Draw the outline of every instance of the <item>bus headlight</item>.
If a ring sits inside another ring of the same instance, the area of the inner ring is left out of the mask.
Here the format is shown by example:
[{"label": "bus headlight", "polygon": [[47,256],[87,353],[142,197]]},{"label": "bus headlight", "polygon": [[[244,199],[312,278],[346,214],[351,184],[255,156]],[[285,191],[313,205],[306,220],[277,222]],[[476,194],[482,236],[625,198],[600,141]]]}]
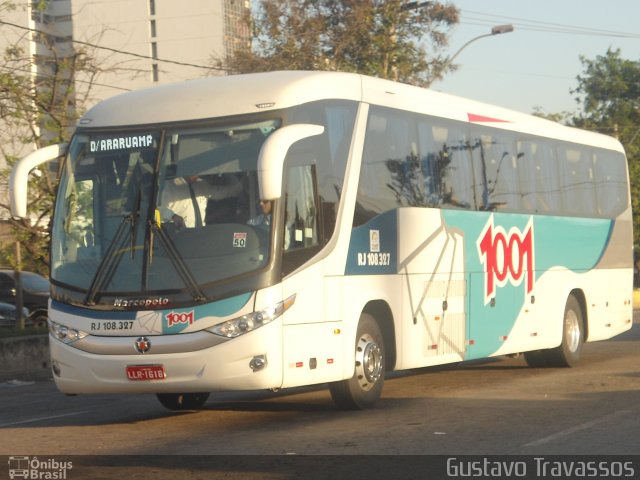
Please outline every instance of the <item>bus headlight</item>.
[{"label": "bus headlight", "polygon": [[281,302],[260,311],[250,313],[224,322],[207,329],[211,333],[228,338],[234,338],[254,330],[276,319],[292,306],[295,300],[295,295],[292,296]]},{"label": "bus headlight", "polygon": [[64,343],[69,344],[81,339],[89,335],[88,333],[68,327],[64,325],[49,320],[49,331],[52,336],[58,340],[62,341]]}]

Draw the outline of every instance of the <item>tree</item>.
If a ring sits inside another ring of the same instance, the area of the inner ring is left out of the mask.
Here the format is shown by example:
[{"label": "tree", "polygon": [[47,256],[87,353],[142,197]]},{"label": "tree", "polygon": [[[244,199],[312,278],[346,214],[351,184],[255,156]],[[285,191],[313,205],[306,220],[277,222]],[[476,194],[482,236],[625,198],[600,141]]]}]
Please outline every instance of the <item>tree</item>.
[{"label": "tree", "polygon": [[[262,0],[253,15],[254,48],[238,50],[225,61],[217,59],[217,67],[224,66],[232,73],[243,73],[278,70],[323,70],[355,72],[422,86],[426,86],[452,67],[442,70],[447,60],[442,51],[448,44],[447,30],[458,22],[459,12],[454,6],[437,2],[411,2],[412,8],[403,0]],[[427,39],[429,44],[420,42]]]},{"label": "tree", "polygon": [[576,94],[576,99],[582,108],[582,112],[573,118],[572,124],[578,127],[596,131],[617,137],[623,145],[627,154],[631,185],[631,199],[634,217],[634,244],[640,247],[640,61],[622,59],[620,50],[609,50],[602,56],[598,56],[594,59],[580,58],[584,68],[583,74],[577,77],[578,86],[572,93]]},{"label": "tree", "polygon": [[551,121],[568,125],[571,124],[574,114],[573,112],[566,111],[550,113],[549,112],[545,112],[543,108],[539,106],[534,106],[533,110],[532,115],[549,120]]},{"label": "tree", "polygon": [[[62,48],[57,38],[38,32],[38,40],[45,54],[31,56],[27,49],[28,36],[36,33],[25,29],[17,42],[8,46],[2,55],[4,68],[0,70],[0,151],[6,166],[0,173],[3,190],[7,192],[7,182],[11,168],[22,154],[35,148],[68,141],[81,111],[82,104],[77,99],[87,99],[92,82],[84,82],[80,88],[74,80],[81,71],[91,78],[99,71],[92,56],[84,49],[74,49],[68,44]],[[30,175],[29,196],[29,217],[25,219],[10,219],[14,235],[22,246],[22,268],[46,274],[48,270],[49,220],[52,212],[56,183],[56,173],[44,168]],[[15,245],[0,245],[0,264],[16,267]],[[0,13],[17,8],[14,2],[1,2]],[[8,213],[9,207],[7,198],[3,198],[0,207]],[[32,74],[35,61],[37,68],[37,75]]]}]

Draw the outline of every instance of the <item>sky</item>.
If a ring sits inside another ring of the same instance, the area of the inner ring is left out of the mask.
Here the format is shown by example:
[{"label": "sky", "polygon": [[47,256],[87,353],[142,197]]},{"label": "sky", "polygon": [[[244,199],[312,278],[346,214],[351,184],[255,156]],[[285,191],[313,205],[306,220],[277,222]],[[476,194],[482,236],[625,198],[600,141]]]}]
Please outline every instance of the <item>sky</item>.
[{"label": "sky", "polygon": [[640,62],[640,0],[448,0],[461,11],[460,23],[450,31],[449,55],[453,55],[469,40],[490,32],[492,26],[506,24],[514,25],[514,32],[478,39],[463,49],[453,62],[460,68],[431,85],[432,89],[517,110],[526,113],[532,113],[536,107],[545,113],[578,112],[579,106],[571,92],[578,84],[576,77],[584,73],[584,67],[580,60],[581,55],[592,60],[606,54],[608,48],[621,50],[621,58]]}]

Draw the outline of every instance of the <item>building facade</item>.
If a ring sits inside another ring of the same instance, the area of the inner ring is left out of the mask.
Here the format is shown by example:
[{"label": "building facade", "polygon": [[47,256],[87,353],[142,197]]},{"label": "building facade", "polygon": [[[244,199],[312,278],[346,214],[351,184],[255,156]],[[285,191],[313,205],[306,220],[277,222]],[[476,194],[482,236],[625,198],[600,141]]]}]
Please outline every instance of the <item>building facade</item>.
[{"label": "building facade", "polygon": [[[249,48],[250,32],[246,19],[250,12],[250,0],[21,0],[12,0],[20,7],[10,15],[18,25],[24,25],[28,30],[12,28],[19,37],[28,32],[29,47],[38,69],[45,66],[53,48],[57,55],[66,56],[82,50],[99,62],[100,69],[93,78],[94,84],[92,97],[95,102],[104,99],[123,90],[139,89],[156,83],[166,83],[196,78],[214,74],[224,74],[224,70],[211,68],[215,60],[223,62],[227,55],[237,48]],[[3,30],[11,30],[12,26],[3,26]]]}]

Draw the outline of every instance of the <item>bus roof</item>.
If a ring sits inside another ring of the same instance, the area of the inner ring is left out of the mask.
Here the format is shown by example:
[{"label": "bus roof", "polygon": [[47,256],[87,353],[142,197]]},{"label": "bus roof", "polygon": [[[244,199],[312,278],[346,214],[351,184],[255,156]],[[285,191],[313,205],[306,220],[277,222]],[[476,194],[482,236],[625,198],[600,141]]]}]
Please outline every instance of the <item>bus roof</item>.
[{"label": "bus roof", "polygon": [[250,74],[211,77],[171,84],[167,84],[117,95],[99,103],[88,111],[79,121],[80,127],[99,128],[121,126],[125,127],[169,123],[253,113],[283,108],[323,99],[339,99],[359,101],[471,123],[487,125],[491,127],[621,151],[622,147],[618,141],[610,137],[569,127],[531,115],[427,89],[352,73],[312,71],[280,71]]},{"label": "bus roof", "polygon": [[216,76],[147,88],[114,96],[98,104],[87,112],[80,121],[81,126],[99,127],[140,125],[202,119],[252,113],[289,107],[295,105],[328,98],[361,100],[361,76],[352,74],[321,72],[288,71],[226,76]]}]

